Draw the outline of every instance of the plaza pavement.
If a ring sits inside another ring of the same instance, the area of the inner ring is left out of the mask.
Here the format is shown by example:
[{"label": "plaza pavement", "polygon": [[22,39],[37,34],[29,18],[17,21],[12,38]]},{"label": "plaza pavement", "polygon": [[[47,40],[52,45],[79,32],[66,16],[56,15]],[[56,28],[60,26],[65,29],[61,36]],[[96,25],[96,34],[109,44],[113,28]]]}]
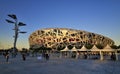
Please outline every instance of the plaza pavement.
[{"label": "plaza pavement", "polygon": [[37,57],[32,57],[28,56],[26,59],[26,61],[23,61],[20,55],[15,58],[10,58],[8,64],[6,61],[5,63],[5,58],[2,56],[0,56],[0,74],[120,74],[120,61],[114,61],[106,60],[102,61],[98,60],[89,60],[87,59],[88,60],[82,59],[67,59],[61,58],[63,59],[57,58],[53,58],[49,57],[51,58],[47,61],[45,60],[38,60]]}]

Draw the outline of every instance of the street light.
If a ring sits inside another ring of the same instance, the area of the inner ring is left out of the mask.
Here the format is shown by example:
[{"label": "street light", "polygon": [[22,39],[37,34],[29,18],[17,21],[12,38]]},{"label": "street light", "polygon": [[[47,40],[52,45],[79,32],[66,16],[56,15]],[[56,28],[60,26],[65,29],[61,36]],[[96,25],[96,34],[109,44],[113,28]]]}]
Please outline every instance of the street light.
[{"label": "street light", "polygon": [[18,22],[18,20],[15,14],[9,14],[8,17],[9,17],[13,20],[6,19],[7,22],[15,25],[13,30],[15,31],[14,40],[13,49],[13,53],[16,54],[16,44],[19,32],[20,33],[27,33],[23,31],[22,31],[19,30],[20,25],[21,26],[25,26],[27,25],[22,22]]}]

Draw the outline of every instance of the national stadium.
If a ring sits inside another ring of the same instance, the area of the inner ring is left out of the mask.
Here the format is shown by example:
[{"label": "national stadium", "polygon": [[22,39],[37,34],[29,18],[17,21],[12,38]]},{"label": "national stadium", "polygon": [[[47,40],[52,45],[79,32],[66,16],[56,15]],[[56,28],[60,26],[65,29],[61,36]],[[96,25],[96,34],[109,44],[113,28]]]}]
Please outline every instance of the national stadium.
[{"label": "national stadium", "polygon": [[56,49],[58,46],[62,46],[62,45],[66,46],[71,45],[86,45],[88,44],[95,45],[99,44],[103,46],[110,45],[110,46],[114,45],[114,41],[111,39],[105,36],[98,34],[85,31],[81,30],[72,29],[66,28],[43,28],[45,29],[41,29],[37,30],[31,34],[30,33],[29,39],[29,43],[30,47],[34,47],[33,46],[37,48],[37,47],[44,46],[48,48]]}]

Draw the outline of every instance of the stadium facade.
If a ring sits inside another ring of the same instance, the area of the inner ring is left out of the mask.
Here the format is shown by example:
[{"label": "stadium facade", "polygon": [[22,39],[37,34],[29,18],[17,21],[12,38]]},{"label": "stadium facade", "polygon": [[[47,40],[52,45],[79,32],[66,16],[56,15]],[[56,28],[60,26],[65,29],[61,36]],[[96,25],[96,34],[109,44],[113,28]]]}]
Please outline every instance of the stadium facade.
[{"label": "stadium facade", "polygon": [[30,35],[29,37],[29,41],[30,47],[38,47],[43,45],[50,48],[56,48],[61,45],[66,45],[64,46],[73,45],[77,45],[75,44],[80,45],[90,44],[95,45],[100,44],[104,46],[108,45],[107,44],[111,46],[112,45],[114,45],[114,41],[111,39],[102,35],[98,34],[85,31],[72,29],[64,28],[45,28],[43,29],[37,30]]}]

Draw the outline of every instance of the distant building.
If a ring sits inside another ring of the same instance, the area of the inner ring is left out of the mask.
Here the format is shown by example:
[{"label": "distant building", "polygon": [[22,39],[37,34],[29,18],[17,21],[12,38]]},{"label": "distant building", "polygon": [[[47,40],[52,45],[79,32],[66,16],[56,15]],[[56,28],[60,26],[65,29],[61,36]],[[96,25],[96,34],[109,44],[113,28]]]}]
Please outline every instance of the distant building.
[{"label": "distant building", "polygon": [[58,47],[60,45],[66,45],[64,46],[71,45],[77,45],[75,44],[79,45],[92,44],[92,45],[96,44],[100,44],[104,46],[106,46],[108,43],[111,47],[111,45],[114,45],[114,41],[111,39],[107,37],[97,34],[85,31],[72,29],[64,28],[47,28],[45,29],[41,29],[34,32],[29,36],[29,41],[30,47],[38,47],[44,45],[45,47],[54,48]]}]

